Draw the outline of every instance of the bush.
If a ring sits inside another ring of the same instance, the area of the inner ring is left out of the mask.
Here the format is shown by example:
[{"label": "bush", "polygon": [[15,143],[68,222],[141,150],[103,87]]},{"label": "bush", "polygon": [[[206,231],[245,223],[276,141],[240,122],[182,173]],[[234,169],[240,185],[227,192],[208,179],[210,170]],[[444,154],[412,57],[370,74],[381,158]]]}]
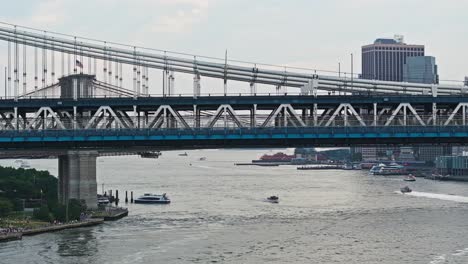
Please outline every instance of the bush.
[{"label": "bush", "polygon": [[87,208],[84,200],[70,199],[69,202],[69,206],[68,210],[69,220],[80,220],[80,215],[85,212]]},{"label": "bush", "polygon": [[47,205],[42,205],[39,209],[35,209],[33,215],[34,218],[42,221],[49,222],[53,220],[53,216],[52,215],[49,211],[49,207],[48,209]]},{"label": "bush", "polygon": [[0,198],[0,216],[5,216],[12,211],[14,207],[12,203],[9,200],[3,199]]}]

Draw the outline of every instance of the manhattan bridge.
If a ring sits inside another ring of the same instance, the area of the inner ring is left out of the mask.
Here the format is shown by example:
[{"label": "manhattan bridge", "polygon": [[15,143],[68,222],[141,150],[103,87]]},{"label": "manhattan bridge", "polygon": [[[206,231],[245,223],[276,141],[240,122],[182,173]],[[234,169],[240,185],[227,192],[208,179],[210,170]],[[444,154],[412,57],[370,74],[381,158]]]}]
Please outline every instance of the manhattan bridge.
[{"label": "manhattan bridge", "polygon": [[[95,204],[96,182],[95,157],[108,153],[148,150],[211,148],[326,146],[369,145],[380,144],[464,144],[468,137],[467,114],[468,103],[467,86],[459,85],[409,83],[362,79],[353,75],[251,63],[184,54],[134,46],[28,28],[2,23],[0,27],[0,39],[6,44],[5,95],[0,98],[0,150],[6,152],[20,151],[29,153],[47,151],[59,156],[60,199],[76,198],[85,199],[89,205]],[[176,93],[176,78],[190,78],[190,94]],[[202,85],[202,80],[210,80],[210,86]]]}]

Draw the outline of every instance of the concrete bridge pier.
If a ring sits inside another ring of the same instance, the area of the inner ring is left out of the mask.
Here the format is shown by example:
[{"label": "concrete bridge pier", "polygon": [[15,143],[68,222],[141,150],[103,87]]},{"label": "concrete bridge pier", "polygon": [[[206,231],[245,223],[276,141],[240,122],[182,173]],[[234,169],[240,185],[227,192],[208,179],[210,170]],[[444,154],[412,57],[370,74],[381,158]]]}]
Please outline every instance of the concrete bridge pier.
[{"label": "concrete bridge pier", "polygon": [[97,208],[97,192],[96,169],[96,162],[98,155],[98,151],[79,151],[68,151],[66,155],[59,156],[59,179],[58,183],[59,201],[65,203],[70,199],[84,200],[89,209]]}]

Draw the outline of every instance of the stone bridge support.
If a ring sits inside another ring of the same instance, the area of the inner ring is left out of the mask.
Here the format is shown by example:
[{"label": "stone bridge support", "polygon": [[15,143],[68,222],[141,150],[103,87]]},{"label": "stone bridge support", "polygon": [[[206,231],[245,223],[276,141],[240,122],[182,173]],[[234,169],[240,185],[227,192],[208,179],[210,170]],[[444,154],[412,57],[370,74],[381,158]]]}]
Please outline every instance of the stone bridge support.
[{"label": "stone bridge support", "polygon": [[59,156],[59,179],[58,183],[59,201],[65,203],[70,199],[84,200],[89,209],[97,208],[97,192],[96,169],[96,162],[98,155],[98,151],[68,151],[66,155]]}]

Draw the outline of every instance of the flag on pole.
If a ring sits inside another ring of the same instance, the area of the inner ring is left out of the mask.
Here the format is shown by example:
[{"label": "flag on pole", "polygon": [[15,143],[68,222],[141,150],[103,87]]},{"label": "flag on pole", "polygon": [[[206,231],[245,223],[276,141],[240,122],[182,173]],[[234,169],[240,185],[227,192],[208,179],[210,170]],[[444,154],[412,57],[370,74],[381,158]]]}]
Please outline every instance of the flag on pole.
[{"label": "flag on pole", "polygon": [[83,68],[83,64],[78,60],[76,60],[76,66],[80,68]]}]

